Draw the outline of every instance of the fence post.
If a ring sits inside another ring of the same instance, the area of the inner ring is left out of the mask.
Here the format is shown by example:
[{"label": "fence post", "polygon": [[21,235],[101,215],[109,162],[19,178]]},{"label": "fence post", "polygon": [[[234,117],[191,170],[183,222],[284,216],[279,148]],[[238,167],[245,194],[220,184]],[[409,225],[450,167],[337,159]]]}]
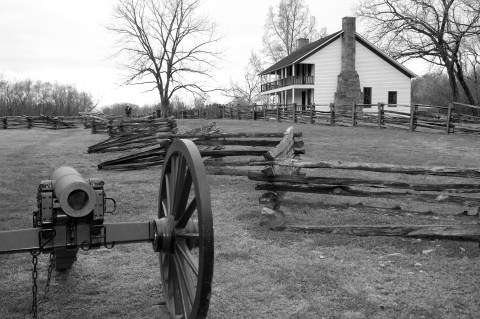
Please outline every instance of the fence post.
[{"label": "fence post", "polygon": [[378,125],[379,129],[382,129],[385,123],[384,120],[384,104],[379,102],[378,105]]},{"label": "fence post", "polygon": [[108,119],[107,130],[108,134],[110,135],[113,130],[113,118],[109,118],[111,119]]},{"label": "fence post", "polygon": [[280,122],[280,108],[279,110],[280,106],[279,103],[278,105],[277,103],[277,122]]},{"label": "fence post", "polygon": [[417,110],[417,105],[413,105],[411,106],[410,119],[410,130],[411,132],[415,130],[415,114]]},{"label": "fence post", "polygon": [[295,103],[293,103],[293,113],[292,111],[293,119],[293,123],[297,123],[296,114],[296,110],[297,104]]},{"label": "fence post", "polygon": [[355,127],[356,125],[356,102],[354,101],[352,105],[352,127]]},{"label": "fence post", "polygon": [[450,134],[450,128],[451,118],[453,103],[449,103],[448,108],[447,114],[446,127],[446,133],[449,134]]},{"label": "fence post", "polygon": [[310,108],[310,124],[314,124],[314,117],[315,107],[315,103],[313,103]]},{"label": "fence post", "polygon": [[330,126],[335,126],[335,108],[334,103],[330,103],[329,108],[330,106]]}]

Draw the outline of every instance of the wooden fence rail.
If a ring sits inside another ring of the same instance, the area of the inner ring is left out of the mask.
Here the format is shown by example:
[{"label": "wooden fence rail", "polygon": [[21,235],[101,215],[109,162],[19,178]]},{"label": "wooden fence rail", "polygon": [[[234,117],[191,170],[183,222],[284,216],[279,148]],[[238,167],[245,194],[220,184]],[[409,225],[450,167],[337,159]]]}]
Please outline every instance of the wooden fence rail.
[{"label": "wooden fence rail", "polygon": [[480,107],[458,103],[452,103],[447,107],[441,106],[418,104],[413,105],[387,104],[382,103],[372,104],[362,104],[336,105],[332,103],[328,105],[299,105],[294,103],[289,104],[234,106],[220,106],[177,112],[176,117],[184,119],[191,118],[250,120],[256,120],[312,124],[334,126],[334,125],[351,127],[360,126],[376,127],[380,129],[391,128],[403,129],[411,131],[426,130],[442,131],[448,134],[457,133],[480,133]]},{"label": "wooden fence rail", "polygon": [[0,117],[0,129],[8,129],[25,128],[30,129],[34,127],[40,128],[53,129],[61,129],[76,128],[76,123],[82,117],[76,117],[50,116],[41,115],[37,116],[12,116]]},{"label": "wooden fence rail", "polygon": [[[467,212],[470,224],[436,225],[311,225],[306,226],[298,225],[285,225],[284,214],[279,210],[280,202],[284,197],[267,196],[275,199],[275,207],[268,211],[268,226],[277,230],[301,231],[303,232],[344,234],[360,236],[394,236],[432,238],[442,238],[475,241],[480,241],[480,226],[478,219],[480,208],[480,199],[476,195],[480,189],[480,168],[433,167],[397,165],[373,163],[360,163],[336,161],[332,162],[325,161],[307,162],[298,159],[274,158],[263,161],[244,163],[242,165],[259,166],[267,164],[288,170],[307,168],[311,169],[320,168],[319,172],[325,172],[326,168],[333,170],[350,170],[365,171],[390,174],[388,179],[371,178],[362,176],[357,178],[339,176],[335,177],[332,171],[323,176],[310,176],[290,174],[266,174],[262,171],[249,171],[248,178],[257,182],[255,189],[269,192],[273,194],[282,194],[289,192],[312,193],[326,195],[375,199],[380,198],[402,201],[411,201],[436,204],[452,204],[459,207],[459,212]],[[405,179],[391,174],[430,175],[469,178],[460,182],[441,183],[432,181],[425,183],[423,178],[420,182],[405,182]],[[260,203],[266,202],[261,196]],[[439,220],[439,216],[431,212]]]}]

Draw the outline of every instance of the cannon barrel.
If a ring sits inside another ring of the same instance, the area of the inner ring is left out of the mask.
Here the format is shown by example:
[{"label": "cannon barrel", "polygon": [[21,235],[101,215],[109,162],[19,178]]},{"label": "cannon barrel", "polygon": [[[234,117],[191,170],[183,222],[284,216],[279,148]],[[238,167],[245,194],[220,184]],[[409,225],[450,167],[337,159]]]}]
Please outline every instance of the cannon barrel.
[{"label": "cannon barrel", "polygon": [[53,191],[61,207],[65,214],[71,217],[78,218],[86,216],[95,208],[96,202],[96,194],[92,186],[74,169],[70,167],[64,166],[56,169],[50,176],[50,180],[52,181]]}]

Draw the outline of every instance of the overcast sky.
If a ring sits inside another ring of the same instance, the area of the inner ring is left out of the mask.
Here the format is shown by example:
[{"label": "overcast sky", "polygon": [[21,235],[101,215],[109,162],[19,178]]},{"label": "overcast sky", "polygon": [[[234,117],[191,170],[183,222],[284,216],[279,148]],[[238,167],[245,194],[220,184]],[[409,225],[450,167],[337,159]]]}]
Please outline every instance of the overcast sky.
[{"label": "overcast sky", "polygon": [[[99,105],[106,105],[118,102],[129,102],[141,105],[159,102],[158,93],[143,93],[141,88],[121,86],[121,71],[116,68],[115,60],[109,57],[115,52],[114,37],[105,27],[111,22],[112,8],[116,0],[0,0],[0,74],[9,79],[23,80],[28,79],[73,84],[79,89],[91,93],[100,101]],[[218,30],[226,36],[221,44],[225,51],[224,61],[214,76],[221,85],[227,85],[230,78],[234,79],[241,76],[251,51],[260,49],[266,16],[269,6],[275,6],[280,0],[204,0],[202,7],[217,24]],[[311,12],[317,19],[319,28],[325,26],[329,34],[340,30],[342,17],[351,15],[351,7],[355,0],[306,0]],[[224,102],[221,96],[214,95],[211,99]],[[423,72],[410,66],[412,70],[418,74]],[[361,34],[362,26],[357,24],[357,30]]]}]

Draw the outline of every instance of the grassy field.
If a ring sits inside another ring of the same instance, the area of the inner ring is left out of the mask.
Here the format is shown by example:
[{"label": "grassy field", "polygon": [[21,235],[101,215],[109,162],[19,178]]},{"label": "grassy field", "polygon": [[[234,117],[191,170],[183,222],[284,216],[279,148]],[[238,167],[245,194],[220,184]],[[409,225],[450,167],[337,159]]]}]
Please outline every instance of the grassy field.
[{"label": "grassy field", "polygon": [[[209,176],[215,231],[215,264],[213,292],[208,318],[477,318],[480,311],[480,250],[478,243],[411,239],[388,237],[362,237],[275,232],[259,226],[261,207],[257,201],[262,192],[254,190],[255,184],[244,177]],[[97,171],[96,164],[112,155],[86,154],[87,147],[106,138],[106,135],[91,135],[88,130],[53,131],[51,130],[0,130],[0,230],[6,230],[31,227],[31,213],[36,207],[37,184],[61,164],[74,167],[84,176],[104,179],[107,196],[117,199],[118,210],[105,218],[107,222],[128,221],[148,221],[155,217],[160,174],[160,168],[126,172]],[[168,318],[163,300],[157,259],[149,244],[137,244],[79,253],[78,259],[71,270],[53,275],[49,294],[43,299],[48,256],[39,256],[40,318]],[[417,133],[395,130],[295,125],[295,131],[303,131],[306,153],[304,159],[333,160],[400,164],[480,167],[480,139],[476,136]],[[447,223],[452,216],[462,212],[463,208],[450,205],[428,205],[414,202],[288,193],[282,207],[288,223],[337,225],[346,224],[420,224]],[[31,256],[27,254],[0,255],[0,318],[31,318]],[[287,123],[236,121],[216,121],[222,132],[279,132],[291,125]],[[365,206],[401,207],[406,210],[423,212],[433,209],[435,216],[410,214],[389,216],[374,213],[355,204],[361,203]],[[180,131],[208,123],[202,120],[179,120]],[[379,178],[407,180],[416,178],[408,176],[385,176],[378,174]],[[366,173],[336,172],[337,175],[361,176]],[[326,170],[306,173],[327,175],[332,173]]]}]

